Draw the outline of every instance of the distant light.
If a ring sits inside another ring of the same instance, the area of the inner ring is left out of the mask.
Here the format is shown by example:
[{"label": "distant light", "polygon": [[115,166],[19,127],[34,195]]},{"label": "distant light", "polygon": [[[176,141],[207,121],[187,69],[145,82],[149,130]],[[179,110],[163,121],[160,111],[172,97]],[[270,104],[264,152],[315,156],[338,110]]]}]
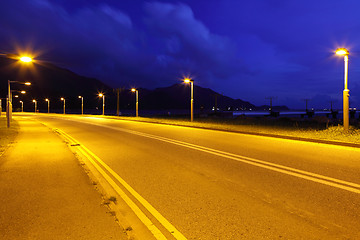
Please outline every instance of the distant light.
[{"label": "distant light", "polygon": [[25,85],[31,85],[31,82],[25,82]]},{"label": "distant light", "polygon": [[34,98],[33,102],[35,103],[36,101]]},{"label": "distant light", "polygon": [[50,99],[46,99],[44,100],[48,102],[49,100]]},{"label": "distant light", "polygon": [[20,96],[16,95],[13,97],[17,98]]},{"label": "distant light", "polygon": [[338,55],[349,55],[349,51],[345,48],[338,48],[335,53]]},{"label": "distant light", "polygon": [[23,103],[23,101],[18,101],[21,103]]},{"label": "distant light", "polygon": [[32,58],[27,56],[22,56],[24,57],[20,57],[20,60],[23,62],[31,62],[32,60]]},{"label": "distant light", "polygon": [[19,93],[24,94],[26,93],[26,91],[22,91]]},{"label": "distant light", "polygon": [[102,97],[105,96],[101,93],[100,92],[98,96],[100,97]]},{"label": "distant light", "polygon": [[132,88],[131,91],[134,92],[137,90],[134,88]]},{"label": "distant light", "polygon": [[61,101],[64,101],[64,98],[61,98]]},{"label": "distant light", "polygon": [[81,97],[83,96],[78,96],[79,99],[83,98]]},{"label": "distant light", "polygon": [[185,78],[184,81],[185,83],[189,83],[193,81],[193,80],[189,78]]}]

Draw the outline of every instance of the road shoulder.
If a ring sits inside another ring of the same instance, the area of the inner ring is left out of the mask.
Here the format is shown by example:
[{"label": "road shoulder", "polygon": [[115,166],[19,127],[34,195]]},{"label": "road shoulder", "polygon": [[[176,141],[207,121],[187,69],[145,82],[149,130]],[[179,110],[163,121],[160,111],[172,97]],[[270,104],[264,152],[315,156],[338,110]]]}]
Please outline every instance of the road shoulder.
[{"label": "road shoulder", "polygon": [[20,127],[18,135],[13,143],[0,158],[0,196],[0,221],[0,239],[129,239],[122,228],[116,223],[114,218],[102,199],[72,153],[61,139],[48,128],[30,119],[22,118],[19,122]]}]

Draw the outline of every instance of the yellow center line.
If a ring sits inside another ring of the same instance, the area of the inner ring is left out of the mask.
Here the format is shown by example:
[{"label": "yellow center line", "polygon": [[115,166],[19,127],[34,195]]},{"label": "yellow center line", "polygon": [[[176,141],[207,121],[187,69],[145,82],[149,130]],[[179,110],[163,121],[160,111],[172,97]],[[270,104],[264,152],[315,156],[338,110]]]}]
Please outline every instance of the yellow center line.
[{"label": "yellow center line", "polygon": [[[87,148],[78,141],[63,131],[58,129],[56,130],[65,137],[72,143],[78,145],[79,151],[85,155],[95,167],[104,177],[114,189],[124,200],[139,218],[147,227],[153,234],[157,239],[162,240],[166,240],[166,238],[161,232],[151,221],[140,209],[121,189],[113,180],[102,168],[103,167],[131,194],[158,220],[176,239],[181,240],[186,240],[185,236],[184,236],[164,217],[148,202],[139,194],[128,184],[114,171],[105,163],[98,157]],[[99,164],[98,164],[92,159],[95,159]],[[98,166],[101,165],[102,167]]]}]

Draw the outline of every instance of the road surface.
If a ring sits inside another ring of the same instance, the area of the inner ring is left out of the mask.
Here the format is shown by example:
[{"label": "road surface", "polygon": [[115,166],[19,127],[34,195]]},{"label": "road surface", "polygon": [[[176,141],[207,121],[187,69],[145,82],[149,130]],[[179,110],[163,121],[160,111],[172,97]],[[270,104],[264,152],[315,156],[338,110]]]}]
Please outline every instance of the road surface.
[{"label": "road surface", "polygon": [[[100,159],[159,213],[181,234],[173,239],[360,239],[360,149],[354,148],[282,139],[184,127],[91,117],[35,114],[16,117],[20,122],[23,117],[36,120],[52,128],[60,130],[70,136]],[[142,210],[167,239],[172,239],[172,235],[166,232],[166,227],[161,226],[161,221],[143,206]]]}]

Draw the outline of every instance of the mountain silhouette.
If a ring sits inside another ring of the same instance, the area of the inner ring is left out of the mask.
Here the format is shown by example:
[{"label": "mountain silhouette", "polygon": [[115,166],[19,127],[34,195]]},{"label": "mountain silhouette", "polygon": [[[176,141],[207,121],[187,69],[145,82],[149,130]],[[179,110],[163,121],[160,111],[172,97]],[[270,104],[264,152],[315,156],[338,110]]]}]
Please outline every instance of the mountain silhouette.
[{"label": "mountain silhouette", "polygon": [[[100,112],[102,107],[102,99],[98,97],[98,93],[103,92],[105,96],[106,109],[116,111],[116,95],[113,88],[103,83],[98,79],[81,76],[67,69],[61,68],[49,63],[36,63],[26,66],[15,60],[3,57],[0,57],[0,94],[1,98],[6,98],[7,94],[7,80],[21,82],[30,81],[33,85],[27,86],[17,83],[11,83],[11,90],[25,90],[28,92],[23,95],[19,94],[18,100],[13,97],[13,101],[14,110],[20,108],[20,100],[24,101],[24,111],[34,111],[32,99],[38,100],[38,109],[43,112],[47,112],[47,105],[46,98],[50,99],[51,110],[61,112],[64,103],[60,101],[61,96],[66,99],[66,110],[75,112],[79,110],[81,105],[81,100],[77,97],[80,95],[84,97],[84,108],[91,112],[96,113]],[[185,110],[190,108],[190,85],[183,83],[178,83],[168,87],[157,88],[153,90],[139,88],[139,108],[143,110],[172,110],[181,109]],[[218,93],[208,88],[204,88],[194,84],[194,108],[198,110],[209,112],[216,107],[222,110],[239,110],[244,109],[248,110],[252,109],[254,110],[258,109],[255,105],[240,99],[233,99]],[[120,90],[120,110],[131,110],[135,108],[135,94],[130,91],[130,89],[121,87]],[[5,108],[5,101],[3,101],[3,108]],[[14,97],[18,93],[13,92]]]}]

